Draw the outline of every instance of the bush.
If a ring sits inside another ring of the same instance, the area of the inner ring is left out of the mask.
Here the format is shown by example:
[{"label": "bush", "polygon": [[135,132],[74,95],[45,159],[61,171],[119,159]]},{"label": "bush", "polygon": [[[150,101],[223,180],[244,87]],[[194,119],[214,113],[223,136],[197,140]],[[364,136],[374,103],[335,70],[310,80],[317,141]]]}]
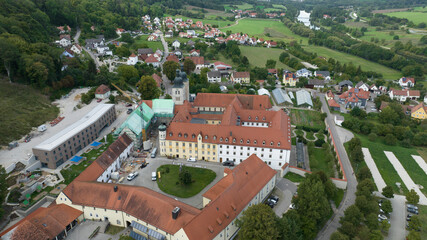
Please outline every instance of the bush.
[{"label": "bush", "polygon": [[397,138],[392,134],[387,134],[385,137],[384,142],[385,140],[385,144],[392,146],[396,145],[397,142]]},{"label": "bush", "polygon": [[322,147],[322,145],[326,142],[322,139],[317,139],[314,143],[316,147]]},{"label": "bush", "polygon": [[377,134],[373,133],[370,133],[368,136],[369,141],[375,141],[377,138],[378,137]]}]

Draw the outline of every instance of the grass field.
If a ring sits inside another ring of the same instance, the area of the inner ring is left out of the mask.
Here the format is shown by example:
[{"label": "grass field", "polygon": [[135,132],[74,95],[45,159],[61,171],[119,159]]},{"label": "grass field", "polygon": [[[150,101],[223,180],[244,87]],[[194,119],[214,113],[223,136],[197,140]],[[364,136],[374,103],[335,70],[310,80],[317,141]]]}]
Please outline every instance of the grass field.
[{"label": "grass field", "polygon": [[325,150],[321,148],[317,148],[313,147],[312,153],[311,155],[309,150],[309,158],[310,170],[313,172],[319,171],[323,171],[328,177],[334,177],[334,173],[333,162],[328,163],[325,159]]},{"label": "grass field", "polygon": [[377,63],[372,62],[356,56],[323,47],[311,45],[307,45],[309,46],[304,46],[304,49],[310,52],[314,52],[321,56],[328,58],[333,58],[340,61],[342,63],[346,63],[353,62],[354,65],[360,65],[364,71],[372,71],[382,73],[384,78],[388,80],[393,80],[398,79],[403,75],[399,71],[389,68]]},{"label": "grass field", "polygon": [[[186,198],[191,197],[195,195],[201,191],[210,183],[215,179],[216,175],[214,171],[207,169],[198,168],[190,167],[185,167],[191,174],[193,182],[190,185],[186,186],[179,183],[179,166],[173,165],[167,164],[169,165],[163,165],[158,168],[157,171],[162,173],[160,179],[157,179],[157,183],[159,187],[163,192],[179,197]],[[169,173],[166,173],[166,168],[169,168]]]},{"label": "grass field", "polygon": [[422,9],[418,9],[418,11],[409,11],[397,12],[383,13],[388,16],[393,16],[399,18],[405,18],[412,22],[416,24],[418,24],[422,22],[427,23],[427,8],[426,10],[422,12],[420,10]]},{"label": "grass field", "polygon": [[420,236],[421,234],[421,239],[427,239],[427,224],[424,223],[427,223],[427,206],[418,205],[419,211],[419,218],[421,223],[421,229]]},{"label": "grass field", "polygon": [[266,62],[268,59],[272,59],[276,61],[276,68],[279,68],[288,69],[292,71],[295,70],[279,61],[279,57],[282,52],[285,50],[281,49],[267,48],[262,47],[240,46],[239,47],[240,49],[242,54],[248,58],[250,65],[255,66],[261,67],[265,67]]},{"label": "grass field", "polygon": [[[247,34],[252,37],[255,37],[267,39],[271,39],[277,41],[282,41],[289,42],[295,40],[300,41],[298,40],[302,39],[306,42],[306,39],[291,32],[291,30],[284,25],[284,24],[277,20],[259,19],[251,19],[247,18],[239,21],[238,25],[235,25],[221,29],[223,31],[231,30],[233,33],[238,32],[242,32]],[[268,33],[270,36],[265,35]]]},{"label": "grass field", "polygon": [[411,156],[413,154],[418,156],[417,150],[413,148],[405,148],[398,146],[390,146],[386,145],[379,140],[374,142],[369,141],[367,137],[360,135],[356,136],[361,139],[362,143],[362,147],[368,148],[386,184],[392,186],[397,194],[398,193],[398,189],[395,183],[400,182],[403,190],[406,194],[407,191],[406,187],[394,168],[384,153],[384,151],[388,151],[393,152],[402,164],[412,179],[416,184],[421,184],[425,188],[421,190],[425,195],[427,192],[427,179],[424,172],[421,173],[422,170]]},{"label": "grass field", "polygon": [[0,80],[0,130],[2,134],[0,136],[0,145],[6,145],[13,140],[17,140],[29,133],[32,129],[32,127],[36,127],[44,123],[57,117],[59,110],[56,106],[51,105],[47,97],[39,93],[38,90],[28,86],[17,84],[11,84],[4,80]]},{"label": "grass field", "polygon": [[[394,46],[394,43],[398,40],[393,40],[393,36],[390,35],[390,31],[393,31],[395,35],[399,35],[399,40],[403,43],[410,41],[415,45],[419,44],[419,41],[423,35],[419,34],[409,34],[405,32],[407,31],[397,30],[387,30],[377,31],[373,28],[368,28],[368,32],[367,33],[366,31],[364,36],[360,37],[360,39],[370,42],[372,37],[377,38],[381,41],[377,43],[377,44],[390,47]],[[385,40],[384,44],[380,43],[383,38]]]},{"label": "grass field", "polygon": [[237,5],[232,5],[238,7],[236,8],[235,8],[230,5],[224,5],[224,7],[226,10],[229,9],[237,9],[244,10],[253,9],[253,5],[252,4],[244,3],[245,4]]},{"label": "grass field", "polygon": [[304,181],[305,178],[297,174],[290,172],[289,172],[283,177],[295,183],[299,183],[303,181]]},{"label": "grass field", "polygon": [[[207,13],[204,13],[204,14],[206,18],[210,18],[218,16],[225,17],[233,16],[233,14],[231,13],[227,13],[223,11],[215,10],[213,9],[203,8],[204,11],[207,11]],[[199,12],[198,10],[202,9],[200,8],[195,6],[187,5],[185,7],[193,12]]]},{"label": "grass field", "polygon": [[[222,20],[209,19],[205,19],[190,18],[190,19],[194,20],[193,21],[193,22],[202,21],[204,25],[205,24],[218,25],[219,27],[220,28],[225,27],[234,23],[234,21]],[[180,15],[176,15],[171,17],[176,18],[182,18],[184,22],[185,21],[188,19],[189,19],[189,17],[187,17]],[[171,16],[165,14],[164,16]]]},{"label": "grass field", "polygon": [[153,51],[156,51],[157,49],[164,50],[161,41],[149,41],[147,40],[148,36],[141,36],[140,39],[136,39],[134,43],[132,45],[133,49],[136,50],[139,48],[143,48],[141,46],[144,44],[146,44],[148,47],[153,49]]},{"label": "grass field", "polygon": [[291,123],[292,125],[301,126],[305,126],[314,128],[323,129],[325,128],[325,125],[321,118],[321,113],[317,111],[313,111],[296,109],[291,109]]}]

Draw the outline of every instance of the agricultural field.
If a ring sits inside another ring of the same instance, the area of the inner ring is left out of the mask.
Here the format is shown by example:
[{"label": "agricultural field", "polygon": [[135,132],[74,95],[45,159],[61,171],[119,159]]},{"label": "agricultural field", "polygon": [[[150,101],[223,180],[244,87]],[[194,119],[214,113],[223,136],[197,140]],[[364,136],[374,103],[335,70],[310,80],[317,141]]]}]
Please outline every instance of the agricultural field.
[{"label": "agricultural field", "polygon": [[341,52],[330,49],[325,47],[310,45],[306,45],[308,46],[304,46],[304,49],[310,52],[314,52],[318,54],[318,56],[322,56],[328,58],[333,58],[343,63],[347,63],[352,62],[356,65],[360,65],[364,71],[374,71],[380,73],[382,73],[384,78],[388,80],[393,80],[398,79],[402,76],[400,72],[377,63],[372,62],[356,56]]},{"label": "agricultural field", "polygon": [[[224,5],[225,10],[231,9],[235,9],[246,10],[253,9],[253,5],[252,4],[244,3],[245,4],[237,5]],[[238,8],[236,8],[232,6],[236,6]]]},{"label": "agricultural field", "polygon": [[[395,35],[399,36],[399,40],[398,41],[405,43],[409,41],[410,41],[415,45],[419,44],[419,41],[423,35],[419,34],[409,34],[405,31],[401,30],[386,30],[376,31],[375,28],[368,28],[368,30],[360,39],[370,42],[372,37],[375,38],[379,38],[380,42],[377,43],[381,45],[381,40],[384,39],[385,41],[386,42],[382,45],[384,46],[392,47],[397,40],[393,40],[393,36]],[[394,35],[390,35],[390,32],[394,32]]]},{"label": "agricultural field", "polygon": [[[231,13],[227,13],[223,11],[216,10],[212,9],[204,8],[202,9],[207,12],[204,14],[207,19],[213,19],[217,17],[217,16],[224,17],[229,17],[234,15]],[[201,8],[195,6],[187,5],[185,8],[195,13],[198,13]]]},{"label": "agricultural field", "polygon": [[299,126],[303,126],[320,129],[324,129],[325,125],[321,117],[321,113],[317,111],[305,110],[295,109],[291,109],[291,124],[294,125]]},{"label": "agricultural field", "polygon": [[[250,19],[246,18],[239,21],[238,25],[235,25],[221,29],[223,31],[231,30],[233,33],[240,32],[246,33],[250,36],[278,41],[282,41],[289,42],[295,40],[302,40],[307,41],[306,39],[291,32],[292,31],[288,28],[281,22],[277,20],[257,19]],[[271,36],[267,36],[268,33]]]},{"label": "agricultural field", "polygon": [[273,8],[266,8],[265,7],[264,12],[275,12],[280,11],[284,12],[286,9],[287,8],[283,5],[277,4],[273,4]]},{"label": "agricultural field", "polygon": [[240,46],[241,53],[248,58],[250,65],[255,66],[261,67],[265,67],[266,62],[268,59],[272,59],[276,61],[276,68],[280,68],[287,69],[293,71],[295,70],[293,69],[279,61],[279,55],[285,50],[280,49],[270,48],[258,47],[244,46]]},{"label": "agricultural field", "polygon": [[55,106],[51,104],[48,98],[40,93],[32,87],[19,84],[12,84],[7,82],[5,78],[0,81],[0,130],[2,134],[0,136],[0,145],[6,145],[11,141],[19,139],[30,132],[33,128],[45,123],[47,121],[55,119],[59,113],[59,109]]},{"label": "agricultural field", "polygon": [[158,49],[163,50],[163,46],[161,42],[162,41],[149,41],[147,40],[148,36],[142,36],[138,39],[135,39],[135,41],[132,45],[134,50],[137,50],[138,48],[142,48],[142,47],[145,43],[148,47],[153,49],[153,51],[157,51],[155,50]]},{"label": "agricultural field", "polygon": [[[191,18],[190,19],[194,20],[192,21],[194,22],[201,21],[205,24],[218,25],[220,29],[221,28],[228,26],[235,23],[234,21],[223,20],[209,19],[203,19]],[[164,18],[165,17],[182,18],[184,21],[190,18],[180,15],[176,15],[174,16],[168,14],[164,14]]]},{"label": "agricultural field", "polygon": [[426,9],[422,11],[422,8],[417,8],[417,11],[407,11],[397,12],[383,13],[388,16],[392,16],[400,18],[405,18],[411,21],[415,24],[423,23],[421,22],[427,23],[427,7]]}]

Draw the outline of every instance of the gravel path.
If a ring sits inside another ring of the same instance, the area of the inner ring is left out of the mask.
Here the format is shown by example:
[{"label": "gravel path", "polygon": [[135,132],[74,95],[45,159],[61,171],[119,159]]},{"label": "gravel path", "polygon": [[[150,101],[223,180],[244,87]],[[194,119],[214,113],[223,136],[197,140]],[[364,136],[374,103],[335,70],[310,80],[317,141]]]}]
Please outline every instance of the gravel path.
[{"label": "gravel path", "polygon": [[427,175],[427,164],[424,160],[424,159],[419,156],[415,155],[411,155],[417,163],[424,171]]},{"label": "gravel path", "polygon": [[363,151],[365,161],[372,174],[375,183],[377,187],[379,192],[383,191],[382,190],[386,185],[386,184],[381,175],[370,153],[368,148],[362,148],[362,153]]},{"label": "gravel path", "polygon": [[384,151],[385,154],[389,160],[390,161],[400,177],[408,189],[414,189],[420,197],[420,199],[419,204],[423,205],[427,205],[427,199],[424,194],[420,191],[419,187],[414,182],[408,174],[402,165],[396,157],[392,152]]}]

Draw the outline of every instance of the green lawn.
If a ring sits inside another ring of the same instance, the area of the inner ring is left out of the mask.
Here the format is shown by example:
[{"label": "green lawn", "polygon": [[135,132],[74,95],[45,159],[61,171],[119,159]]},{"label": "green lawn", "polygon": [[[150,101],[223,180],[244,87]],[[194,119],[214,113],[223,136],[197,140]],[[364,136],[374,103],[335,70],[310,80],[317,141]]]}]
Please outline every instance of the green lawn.
[{"label": "green lawn", "polygon": [[57,107],[52,105],[47,97],[39,93],[39,91],[31,87],[19,84],[11,84],[4,80],[0,80],[0,130],[2,134],[0,136],[0,145],[6,145],[13,140],[17,140],[29,133],[32,129],[32,127],[36,127],[46,122],[54,119],[58,116],[59,110]]},{"label": "green lawn", "polygon": [[242,55],[247,57],[249,61],[250,65],[260,67],[265,67],[266,61],[270,59],[272,59],[276,61],[276,68],[280,68],[287,69],[293,71],[295,70],[293,69],[279,61],[279,57],[282,52],[286,52],[282,49],[269,48],[259,47],[243,46],[239,46],[239,47],[241,51]]},{"label": "green lawn", "polygon": [[[242,32],[247,34],[251,37],[265,38],[265,40],[269,39],[277,41],[282,41],[289,42],[295,40],[300,41],[298,40],[302,39],[306,42],[306,38],[304,38],[295,34],[281,22],[279,20],[259,19],[251,19],[247,18],[239,21],[237,25],[232,26],[221,29],[223,31],[231,30],[233,33],[238,32]],[[268,33],[270,36],[265,35]]]},{"label": "green lawn", "polygon": [[[110,133],[107,137],[107,144],[105,144],[101,147],[97,149],[93,149],[87,153],[83,153],[81,156],[86,158],[87,159],[81,162],[77,165],[73,165],[66,169],[64,169],[60,171],[62,175],[64,178],[64,184],[69,184],[87,168],[91,163],[95,161],[97,157],[101,155],[103,153],[100,151],[105,151],[113,141],[113,137]],[[103,138],[100,142],[104,142]]]},{"label": "green lawn", "polygon": [[149,47],[147,48],[152,48],[154,52],[155,51],[158,49],[162,50],[163,52],[163,46],[161,42],[162,41],[149,41],[147,40],[148,36],[141,36],[140,39],[135,39],[135,41],[133,45],[132,43],[132,49],[137,50],[138,48],[142,48],[142,45],[145,44]]},{"label": "green lawn", "polygon": [[299,183],[303,181],[304,181],[305,178],[300,175],[290,172],[289,172],[283,177],[295,183]]},{"label": "green lawn", "polygon": [[399,71],[395,70],[374,62],[369,61],[359,57],[345,53],[337,51],[324,47],[317,46],[311,45],[307,45],[309,46],[304,46],[304,49],[310,52],[314,52],[321,56],[328,58],[333,58],[340,61],[342,63],[346,63],[353,62],[353,64],[357,66],[360,65],[364,71],[372,71],[377,72],[383,74],[383,77],[388,80],[393,80],[398,79],[403,75]]},{"label": "green lawn", "polygon": [[304,110],[298,109],[291,109],[291,123],[292,125],[301,126],[305,126],[314,128],[323,129],[325,128],[325,125],[321,118],[321,113],[317,111]]},{"label": "green lawn", "polygon": [[[397,173],[393,166],[389,161],[384,152],[385,151],[392,151],[402,164],[415,183],[421,184],[424,180],[418,181],[421,179],[414,178],[415,175],[408,170],[408,166],[413,165],[408,162],[412,162],[416,163],[410,155],[411,154],[417,154],[416,149],[410,148],[405,148],[398,146],[389,146],[382,143],[380,139],[374,142],[369,141],[366,136],[354,134],[359,138],[360,138],[362,143],[362,147],[368,148],[379,170],[381,175],[386,183],[388,185],[392,186],[396,193],[398,193],[398,189],[395,183],[399,181],[405,194],[408,191],[405,185]],[[410,156],[403,159],[402,156]],[[427,190],[421,190],[425,193]],[[425,173],[424,176],[425,179]]]},{"label": "green lawn", "polygon": [[[157,179],[157,183],[160,189],[164,192],[178,197],[187,198],[191,197],[195,195],[201,191],[210,183],[215,179],[216,175],[214,171],[207,169],[198,168],[190,167],[185,167],[191,174],[193,181],[190,185],[186,186],[179,183],[179,166],[173,165],[167,164],[169,165],[163,165],[158,168],[157,172],[161,171],[161,178]],[[166,168],[169,168],[169,173],[166,173]]]},{"label": "green lawn", "polygon": [[[234,23],[234,21],[223,20],[207,19],[203,19],[191,18],[189,19],[192,19],[194,23],[198,21],[202,21],[204,25],[205,24],[217,25],[220,27],[218,28],[224,27],[228,25],[230,25]],[[188,19],[190,18],[181,15],[176,15],[171,17],[176,18],[182,18],[184,22],[185,21]],[[166,14],[163,16],[171,16]]]},{"label": "green lawn", "polygon": [[104,233],[110,234],[108,235],[113,235],[113,236],[117,234],[126,228],[123,227],[111,225],[107,228],[109,229]]},{"label": "green lawn", "polygon": [[315,140],[314,133],[310,131],[307,131],[306,134],[306,139],[309,140]]},{"label": "green lawn", "polygon": [[336,207],[338,208],[344,196],[344,190],[342,189],[337,189],[336,196],[335,194],[334,200],[333,198]]},{"label": "green lawn", "polygon": [[427,206],[418,205],[419,211],[419,216],[418,214],[421,224],[421,230],[420,235],[421,233],[421,239],[427,239],[427,224],[425,224],[427,221]]},{"label": "green lawn", "polygon": [[399,12],[383,13],[388,16],[393,16],[399,18],[405,18],[412,22],[416,24],[418,24],[422,22],[427,23],[427,11],[423,12],[417,11],[411,11],[413,12],[407,11],[403,11],[405,12]]},{"label": "green lawn", "polygon": [[[253,8],[252,4],[244,3],[243,4],[237,5],[232,5],[234,6],[238,7],[237,8],[238,9],[243,10],[253,9]],[[229,9],[237,9],[230,5],[224,5],[224,7],[226,10]]]},{"label": "green lawn", "polygon": [[333,162],[328,163],[325,159],[325,151],[321,148],[317,148],[313,147],[313,151],[312,154],[309,154],[309,158],[310,170],[313,172],[319,171],[323,171],[328,177],[334,177],[334,171]]}]

